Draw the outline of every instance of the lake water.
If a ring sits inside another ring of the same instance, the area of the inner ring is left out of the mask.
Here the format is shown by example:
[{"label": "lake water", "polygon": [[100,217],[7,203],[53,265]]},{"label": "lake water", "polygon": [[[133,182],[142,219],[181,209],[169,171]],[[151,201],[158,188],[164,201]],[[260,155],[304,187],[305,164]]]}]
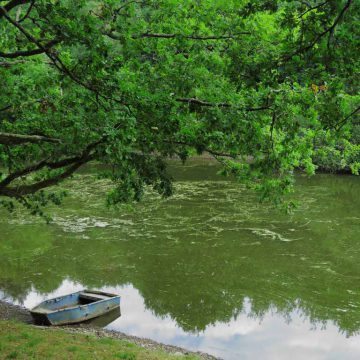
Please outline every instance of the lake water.
[{"label": "lake water", "polygon": [[172,171],[176,179],[176,193],[171,199],[163,200],[150,193],[134,208],[106,209],[102,195],[107,186],[106,182],[97,179],[89,171],[66,183],[69,195],[61,207],[48,209],[54,220],[49,226],[44,221],[21,212],[13,215],[0,211],[0,297],[30,307],[44,299],[84,288],[99,289],[122,294],[121,316],[109,324],[107,328],[208,353],[228,359],[360,359],[360,177],[319,174],[311,179],[298,175],[295,196],[301,203],[293,215],[285,215],[268,205],[259,204],[255,195],[238,184],[216,175],[217,167],[212,163],[192,162],[185,166],[173,163]]}]

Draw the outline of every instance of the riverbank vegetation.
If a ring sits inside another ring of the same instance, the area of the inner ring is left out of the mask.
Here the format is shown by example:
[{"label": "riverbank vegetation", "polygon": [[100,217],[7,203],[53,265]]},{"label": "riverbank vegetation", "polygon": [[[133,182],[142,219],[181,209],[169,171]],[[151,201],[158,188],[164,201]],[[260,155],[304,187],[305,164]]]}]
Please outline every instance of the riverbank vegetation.
[{"label": "riverbank vegetation", "polygon": [[293,169],[301,168],[311,175],[319,168],[334,171],[343,170],[358,174],[360,167],[359,117],[359,61],[358,52],[360,3],[352,0],[300,1],[250,1],[242,0],[214,1],[162,0],[126,1],[9,0],[0,2],[0,165],[0,188],[1,204],[11,210],[18,202],[34,213],[41,213],[41,207],[50,201],[59,204],[62,194],[48,189],[70,176],[86,163],[95,160],[105,164],[107,169],[100,175],[112,180],[114,185],[107,198],[109,205],[141,199],[145,187],[150,186],[165,197],[172,194],[172,180],[167,171],[165,159],[176,155],[185,161],[191,154],[208,152],[223,165],[223,174],[232,174],[252,188],[259,190],[263,197],[281,201],[293,186]]},{"label": "riverbank vegetation", "polygon": [[197,360],[201,358],[194,355],[174,354],[167,353],[161,350],[147,349],[126,340],[119,340],[106,337],[98,338],[92,335],[77,333],[69,333],[64,330],[46,330],[32,326],[14,322],[0,320],[0,359],[32,359],[36,360],[47,359],[62,359],[66,360],[97,359],[150,360],[174,360],[178,359]]}]

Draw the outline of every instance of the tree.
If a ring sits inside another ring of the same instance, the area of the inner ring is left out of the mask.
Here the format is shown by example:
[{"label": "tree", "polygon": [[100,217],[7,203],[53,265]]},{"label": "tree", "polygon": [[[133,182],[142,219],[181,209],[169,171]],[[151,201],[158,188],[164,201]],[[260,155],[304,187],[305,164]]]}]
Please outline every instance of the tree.
[{"label": "tree", "polygon": [[322,2],[233,0],[227,1],[153,0],[127,1],[9,0],[0,2],[0,165],[2,169],[0,189],[3,204],[12,208],[12,198],[36,212],[48,200],[59,201],[53,192],[47,193],[43,191],[69,177],[85,163],[96,160],[108,165],[106,176],[114,182],[114,189],[109,195],[109,204],[140,199],[145,185],[150,185],[164,197],[172,194],[171,178],[166,171],[166,158],[176,155],[185,161],[190,154],[208,152],[221,162],[226,174],[231,173],[249,185],[261,190],[264,197],[274,196],[278,200],[291,189],[294,168],[301,167],[312,173],[316,170],[313,161],[319,139],[325,139],[330,144],[346,143],[351,154],[349,163],[354,173],[358,173],[360,148],[349,141],[353,127],[358,123],[359,103],[359,60],[357,55],[359,32],[359,4],[351,0],[330,0]]}]

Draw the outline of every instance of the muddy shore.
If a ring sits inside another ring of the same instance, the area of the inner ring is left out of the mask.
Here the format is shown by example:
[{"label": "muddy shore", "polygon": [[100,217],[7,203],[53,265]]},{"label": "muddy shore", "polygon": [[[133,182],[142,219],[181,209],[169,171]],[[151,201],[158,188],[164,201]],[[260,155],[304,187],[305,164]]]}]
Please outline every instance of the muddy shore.
[{"label": "muddy shore", "polygon": [[[178,355],[196,355],[202,359],[207,360],[221,359],[205,353],[190,351],[180,347],[159,343],[152,340],[128,335],[120,332],[107,330],[97,327],[92,326],[87,324],[88,325],[76,326],[48,327],[46,326],[37,326],[37,328],[47,331],[55,331],[64,330],[68,332],[85,334],[94,336],[98,338],[103,338],[107,337],[122,340],[127,340],[141,347],[152,350],[159,350]],[[29,324],[29,326],[35,326],[30,313],[26,308],[8,303],[0,300],[0,320],[14,320]]]}]

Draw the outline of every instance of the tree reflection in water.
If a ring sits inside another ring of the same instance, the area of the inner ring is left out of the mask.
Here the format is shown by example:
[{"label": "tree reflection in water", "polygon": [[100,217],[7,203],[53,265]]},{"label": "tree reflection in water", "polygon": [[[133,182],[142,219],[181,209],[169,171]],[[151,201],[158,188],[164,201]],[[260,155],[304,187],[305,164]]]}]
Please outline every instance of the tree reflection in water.
[{"label": "tree reflection in water", "polygon": [[60,288],[65,281],[71,281],[70,292],[75,287],[123,289],[137,289],[145,310],[150,312],[157,319],[168,319],[184,334],[194,334],[216,328],[222,324],[242,324],[247,319],[261,328],[268,318],[283,319],[277,325],[292,321],[297,324],[304,318],[314,326],[326,325],[343,333],[340,337],[356,335],[360,328],[360,296],[358,285],[360,265],[358,259],[360,248],[360,182],[354,177],[320,175],[308,180],[299,176],[296,197],[301,199],[301,206],[290,216],[283,214],[267,205],[259,205],[255,196],[233,182],[212,176],[214,167],[194,167],[176,169],[179,179],[176,196],[167,201],[156,199],[150,193],[144,202],[135,206],[135,211],[104,209],[98,194],[100,187],[89,180],[85,206],[74,188],[62,209],[51,209],[54,214],[54,221],[50,226],[23,214],[14,219],[3,213],[0,225],[0,288],[5,295],[20,303],[27,302],[31,294],[41,294],[41,298]]}]

